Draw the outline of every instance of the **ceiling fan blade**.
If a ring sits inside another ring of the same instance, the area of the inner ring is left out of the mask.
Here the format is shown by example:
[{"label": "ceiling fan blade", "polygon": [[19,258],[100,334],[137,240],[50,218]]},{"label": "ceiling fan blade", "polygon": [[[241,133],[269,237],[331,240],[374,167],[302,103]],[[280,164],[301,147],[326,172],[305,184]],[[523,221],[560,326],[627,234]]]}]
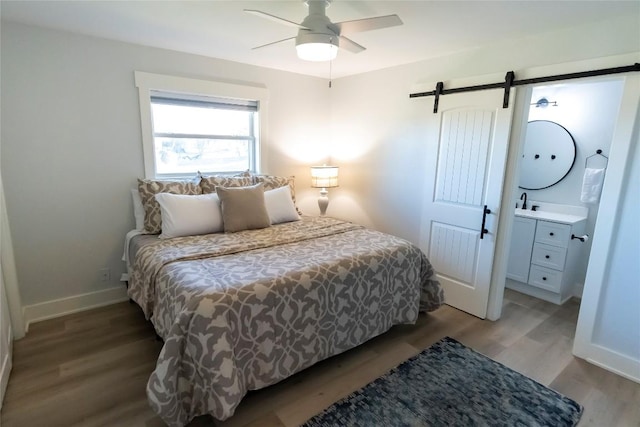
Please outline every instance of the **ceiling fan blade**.
[{"label": "ceiling fan blade", "polygon": [[294,36],[295,37],[291,37],[276,41],[268,43],[263,45],[257,46],[252,48],[252,50],[254,50],[262,48],[275,44],[290,40],[297,38]]},{"label": "ceiling fan blade", "polygon": [[353,53],[358,53],[363,51],[367,49],[366,48],[355,42],[343,36],[338,36],[339,38],[339,47],[349,51]]},{"label": "ceiling fan blade", "polygon": [[269,20],[293,27],[306,29],[308,28],[292,21],[264,12],[258,10],[244,9],[245,12],[264,18],[269,19]]},{"label": "ceiling fan blade", "polygon": [[379,29],[395,26],[402,25],[402,20],[396,14],[362,19],[349,21],[345,21],[333,24],[338,30],[338,34],[348,34],[357,32],[361,32]]}]

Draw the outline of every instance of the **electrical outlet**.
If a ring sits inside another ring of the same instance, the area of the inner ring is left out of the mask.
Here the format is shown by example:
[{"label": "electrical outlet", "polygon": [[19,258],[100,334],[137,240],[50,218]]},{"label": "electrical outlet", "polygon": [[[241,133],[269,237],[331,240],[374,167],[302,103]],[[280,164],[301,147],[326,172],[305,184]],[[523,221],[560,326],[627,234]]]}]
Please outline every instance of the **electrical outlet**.
[{"label": "electrical outlet", "polygon": [[99,276],[101,281],[109,281],[110,279],[110,269],[108,268],[104,268],[99,270]]}]

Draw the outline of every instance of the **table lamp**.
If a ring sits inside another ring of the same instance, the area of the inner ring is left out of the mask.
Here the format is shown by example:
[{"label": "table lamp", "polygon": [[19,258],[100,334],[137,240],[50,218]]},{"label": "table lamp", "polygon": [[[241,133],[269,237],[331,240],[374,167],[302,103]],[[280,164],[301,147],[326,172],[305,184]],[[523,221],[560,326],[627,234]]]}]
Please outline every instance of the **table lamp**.
[{"label": "table lamp", "polygon": [[321,166],[311,166],[311,186],[314,188],[321,188],[320,192],[320,196],[318,199],[318,203],[320,210],[320,215],[324,217],[329,201],[327,188],[338,187],[338,172],[339,168],[336,166],[330,166],[325,165]]}]

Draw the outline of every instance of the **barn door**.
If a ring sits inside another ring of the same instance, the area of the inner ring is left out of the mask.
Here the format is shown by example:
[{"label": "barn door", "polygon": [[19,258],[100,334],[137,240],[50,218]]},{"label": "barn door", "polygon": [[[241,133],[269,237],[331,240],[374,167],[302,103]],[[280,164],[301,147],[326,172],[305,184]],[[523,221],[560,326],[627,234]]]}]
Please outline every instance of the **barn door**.
[{"label": "barn door", "polygon": [[427,157],[424,162],[425,190],[422,216],[420,245],[431,261],[444,288],[446,303],[481,318],[486,317],[498,221],[498,212],[501,199],[512,113],[513,99],[509,108],[502,108],[504,92],[500,89],[448,95],[440,98],[438,114],[428,114]]}]

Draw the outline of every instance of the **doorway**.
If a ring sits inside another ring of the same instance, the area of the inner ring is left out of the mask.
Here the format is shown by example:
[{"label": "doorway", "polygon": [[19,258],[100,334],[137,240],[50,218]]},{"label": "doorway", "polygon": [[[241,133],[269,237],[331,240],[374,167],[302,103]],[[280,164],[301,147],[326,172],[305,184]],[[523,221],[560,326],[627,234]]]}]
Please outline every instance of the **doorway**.
[{"label": "doorway", "polygon": [[[586,258],[587,268],[577,324],[573,337],[573,354],[594,364],[640,383],[640,361],[638,357],[640,346],[637,324],[637,287],[627,285],[636,282],[638,248],[637,243],[637,204],[634,200],[637,194],[637,182],[632,179],[640,173],[640,150],[635,149],[640,139],[640,75],[629,75],[621,79],[624,86],[620,103],[616,107],[615,119],[612,124],[615,128],[611,143],[606,175],[598,213],[600,217],[595,226],[591,251]],[[518,100],[509,165],[505,187],[513,191],[511,198],[505,198],[502,213],[508,218],[511,214],[511,221],[504,221],[500,255],[494,268],[494,286],[490,304],[491,320],[498,319],[501,315],[506,268],[506,260],[509,250],[511,224],[513,220],[512,208],[517,190],[518,157],[522,152],[522,144],[533,88],[528,88],[526,96]],[[593,79],[588,82],[602,81]]]},{"label": "doorway", "polygon": [[[581,299],[598,212],[601,185],[606,173],[610,148],[624,87],[624,79],[594,79],[584,82],[564,82],[559,84],[535,86],[529,89],[530,101],[525,104],[523,118],[527,131],[520,141],[519,173],[513,190],[517,201],[511,233],[511,248],[507,266],[506,288],[557,304],[562,304],[572,297]],[[542,125],[557,129],[560,135],[553,134],[554,142],[540,140],[550,134],[538,134]],[[589,185],[595,173],[600,181],[600,186]],[[541,178],[558,176],[545,183]],[[556,236],[541,235],[543,231]],[[556,172],[555,167],[564,168]],[[565,236],[559,237],[563,231]]]},{"label": "doorway", "polygon": [[[581,298],[591,249],[592,239],[598,214],[600,189],[583,185],[590,180],[590,172],[598,172],[602,179],[606,174],[610,147],[624,87],[622,79],[599,80],[595,81],[579,82],[564,82],[559,84],[535,86],[530,89],[530,100],[526,113],[527,130],[533,131],[534,127],[541,124],[557,126],[574,144],[574,156],[567,172],[561,171],[558,182],[544,183],[533,189],[525,183],[532,178],[525,175],[533,172],[543,175],[551,173],[555,163],[562,161],[562,147],[556,146],[551,149],[550,159],[534,158],[528,154],[539,153],[530,146],[542,142],[526,136],[520,140],[520,167],[525,161],[537,165],[532,168],[521,167],[514,191],[518,202],[514,222],[512,228],[511,257],[507,272],[514,263],[513,255],[521,253],[519,275],[508,274],[505,286],[534,297],[561,304],[571,297]],[[541,227],[556,224],[548,221],[541,211],[564,212],[576,219],[575,223],[560,224],[568,230],[566,238],[539,243]],[[537,206],[539,214],[529,215],[533,206]],[[531,262],[523,262],[522,256],[530,256]],[[585,239],[570,239],[571,234]],[[526,235],[527,230],[531,230],[529,242]],[[524,206],[524,202],[524,198],[528,199],[528,206]],[[547,154],[541,148],[540,156]],[[540,230],[535,234],[536,224]],[[585,189],[594,190],[589,193]]]}]

